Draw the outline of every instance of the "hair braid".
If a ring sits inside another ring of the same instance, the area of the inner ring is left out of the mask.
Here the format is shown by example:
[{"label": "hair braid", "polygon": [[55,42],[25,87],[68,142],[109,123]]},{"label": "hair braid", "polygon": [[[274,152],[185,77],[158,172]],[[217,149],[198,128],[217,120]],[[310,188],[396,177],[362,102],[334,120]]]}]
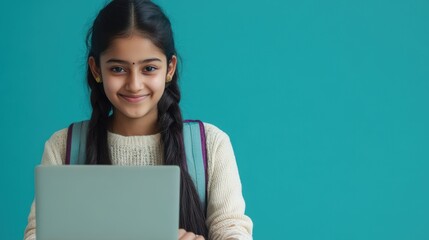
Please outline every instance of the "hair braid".
[{"label": "hair braid", "polygon": [[175,79],[166,87],[164,94],[158,104],[159,124],[161,128],[161,137],[164,149],[164,157],[165,165],[177,165],[181,168],[180,193],[180,227],[200,235],[207,237],[207,228],[205,224],[205,213],[202,207],[194,184],[187,170],[185,162],[185,153],[183,141],[183,123],[181,113],[179,106],[180,96],[180,92],[177,83],[177,75],[175,75]]},{"label": "hair braid", "polygon": [[107,145],[107,126],[108,122],[109,114],[112,108],[112,106],[110,102],[107,98],[104,92],[102,84],[97,84],[89,70],[88,73],[88,84],[91,90],[91,103],[93,111],[91,117],[89,124],[87,140],[86,153],[86,164],[111,164],[111,160],[108,152]]}]

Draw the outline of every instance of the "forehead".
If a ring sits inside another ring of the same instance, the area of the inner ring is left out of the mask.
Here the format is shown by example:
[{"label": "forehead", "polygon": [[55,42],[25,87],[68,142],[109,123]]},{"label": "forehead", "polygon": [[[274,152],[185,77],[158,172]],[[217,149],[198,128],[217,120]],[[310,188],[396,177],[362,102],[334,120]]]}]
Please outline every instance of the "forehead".
[{"label": "forehead", "polygon": [[149,58],[157,57],[163,61],[166,61],[166,57],[161,49],[156,46],[151,40],[142,36],[136,35],[132,35],[128,37],[121,37],[113,39],[108,49],[101,54],[100,58],[118,58],[123,60],[132,61],[137,61]]}]

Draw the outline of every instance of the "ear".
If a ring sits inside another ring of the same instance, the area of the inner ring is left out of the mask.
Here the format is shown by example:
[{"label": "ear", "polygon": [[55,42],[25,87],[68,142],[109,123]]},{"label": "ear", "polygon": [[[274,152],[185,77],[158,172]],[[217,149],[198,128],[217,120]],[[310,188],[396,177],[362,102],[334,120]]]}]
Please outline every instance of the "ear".
[{"label": "ear", "polygon": [[175,73],[177,64],[177,57],[174,55],[173,55],[170,60],[168,64],[167,75],[168,76],[173,77]]},{"label": "ear", "polygon": [[92,74],[95,80],[96,79],[99,77],[101,77],[101,72],[99,68],[97,67],[94,57],[90,56],[88,59],[88,64],[90,68]]}]

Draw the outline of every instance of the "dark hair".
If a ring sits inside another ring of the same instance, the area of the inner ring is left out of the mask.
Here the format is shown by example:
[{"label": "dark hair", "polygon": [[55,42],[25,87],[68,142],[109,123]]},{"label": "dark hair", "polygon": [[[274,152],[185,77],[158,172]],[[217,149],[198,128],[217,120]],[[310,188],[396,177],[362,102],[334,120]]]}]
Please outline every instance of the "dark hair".
[{"label": "dark hair", "polygon": [[[177,55],[170,22],[159,6],[147,0],[113,0],[100,11],[87,35],[88,58],[94,57],[96,64],[100,67],[100,56],[109,46],[112,40],[119,37],[124,37],[136,32],[151,40],[154,44],[164,52],[169,63],[173,55]],[[178,84],[177,69],[172,80],[167,84],[163,95],[158,103],[158,126],[161,131],[161,141],[163,145],[164,161],[166,165],[177,165],[181,168],[180,193],[180,227],[200,235],[207,237],[207,229],[205,223],[205,209],[202,209],[194,184],[186,168],[182,129],[183,125],[181,112],[179,105],[181,96]],[[113,108],[104,91],[102,84],[97,84],[88,66],[87,73],[87,80],[91,93],[90,99],[93,110],[89,124],[86,150],[86,164],[112,164],[107,147],[108,119]]]}]

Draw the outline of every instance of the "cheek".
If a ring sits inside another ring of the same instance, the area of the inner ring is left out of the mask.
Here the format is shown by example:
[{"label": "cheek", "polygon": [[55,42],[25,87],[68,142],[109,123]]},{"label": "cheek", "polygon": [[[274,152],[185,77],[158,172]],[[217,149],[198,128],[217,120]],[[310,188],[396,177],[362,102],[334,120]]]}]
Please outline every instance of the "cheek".
[{"label": "cheek", "polygon": [[103,86],[105,93],[108,97],[111,96],[116,95],[116,92],[120,89],[120,85],[119,84],[115,84],[112,82],[107,80],[103,82]]},{"label": "cheek", "polygon": [[155,92],[158,95],[162,95],[164,91],[165,87],[165,83],[163,79],[159,79],[159,81],[155,81],[150,84],[150,87],[154,93]]}]

